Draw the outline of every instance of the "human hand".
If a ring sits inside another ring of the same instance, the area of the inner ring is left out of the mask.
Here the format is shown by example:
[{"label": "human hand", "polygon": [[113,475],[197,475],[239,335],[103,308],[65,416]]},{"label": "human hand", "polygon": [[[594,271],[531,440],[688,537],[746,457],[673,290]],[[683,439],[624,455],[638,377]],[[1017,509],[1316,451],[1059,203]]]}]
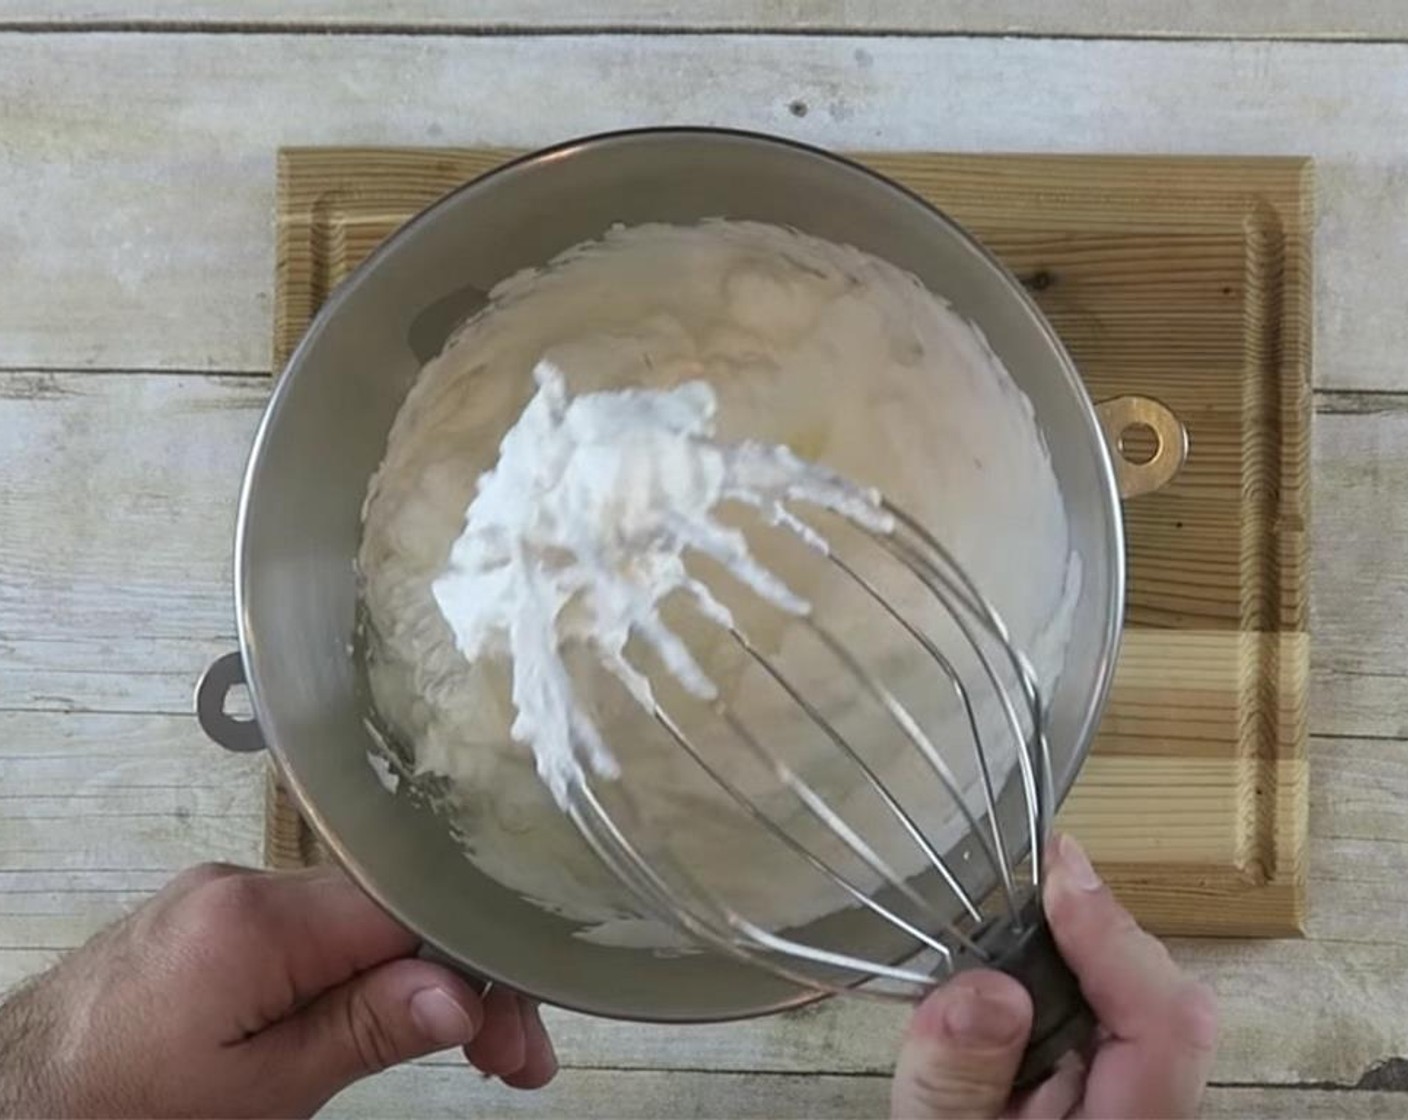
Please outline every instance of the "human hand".
[{"label": "human hand", "polygon": [[1212,1064],[1217,1027],[1215,1001],[1209,989],[1183,975],[1160,942],[1142,930],[1098,878],[1078,844],[1071,837],[1059,837],[1049,857],[1043,903],[1056,942],[1101,1026],[1092,1055],[1067,1054],[1050,1078],[1019,1099],[1011,1098],[1013,1080],[1029,1036],[1033,1005],[1020,983],[996,971],[977,970],[959,975],[927,998],[916,1011],[901,1050],[892,1090],[892,1116],[909,1120],[939,1120],[946,1117],[1011,1117],[1015,1120],[1075,1117],[1153,1117],[1177,1120],[1195,1115]]},{"label": "human hand", "polygon": [[103,931],[0,1005],[0,1116],[308,1116],[351,1082],[389,1066],[450,1047],[462,1047],[476,1067],[514,1087],[537,1088],[556,1073],[556,1057],[533,1002],[495,986],[482,998],[465,979],[443,966],[414,958],[419,943],[335,868],[272,874],[213,864],[187,870],[136,911]]}]

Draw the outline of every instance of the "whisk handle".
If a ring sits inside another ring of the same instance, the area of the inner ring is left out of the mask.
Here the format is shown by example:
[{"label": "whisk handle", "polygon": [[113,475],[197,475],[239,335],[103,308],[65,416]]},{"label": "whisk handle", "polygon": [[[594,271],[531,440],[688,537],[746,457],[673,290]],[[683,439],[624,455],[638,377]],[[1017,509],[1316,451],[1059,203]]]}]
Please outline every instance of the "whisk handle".
[{"label": "whisk handle", "polygon": [[1034,895],[1021,909],[1021,929],[1004,926],[989,928],[989,938],[979,938],[979,943],[992,954],[992,966],[1019,980],[1031,995],[1034,1011],[1032,1032],[1013,1086],[1018,1091],[1033,1087],[1051,1074],[1058,1060],[1069,1051],[1086,1052],[1093,1039],[1097,1022],[1081,991],[1078,980],[1060,954],[1038,900]]}]

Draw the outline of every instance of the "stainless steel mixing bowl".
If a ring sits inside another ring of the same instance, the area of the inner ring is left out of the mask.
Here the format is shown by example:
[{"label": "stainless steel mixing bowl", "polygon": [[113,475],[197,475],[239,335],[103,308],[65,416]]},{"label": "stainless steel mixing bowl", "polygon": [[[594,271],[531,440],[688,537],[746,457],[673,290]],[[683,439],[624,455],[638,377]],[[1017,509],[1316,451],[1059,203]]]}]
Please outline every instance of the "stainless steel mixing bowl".
[{"label": "stainless steel mixing bowl", "polygon": [[[1066,792],[1091,742],[1110,681],[1121,628],[1124,585],[1123,539],[1115,468],[1097,414],[1059,340],[1018,282],[955,223],[906,190],[846,160],[772,137],[712,130],[670,129],[617,133],[572,142],[526,157],[471,182],[403,227],[334,293],[316,318],[274,391],[253,447],[241,499],[236,545],[236,583],[240,652],[215,663],[198,689],[197,705],[205,730],[227,747],[272,750],[299,805],[328,848],[371,895],[442,954],[471,971],[555,1004],[604,1015],[655,1020],[706,1020],[762,1014],[816,997],[728,960],[705,956],[669,958],[591,944],[572,936],[575,925],[548,914],[480,873],[468,862],[440,820],[408,799],[389,797],[364,759],[371,743],[351,645],[358,598],[354,570],[363,498],[399,407],[424,361],[454,325],[498,281],[620,223],[691,222],[708,217],[758,220],[859,247],[911,271],[979,327],[1030,400],[1048,444],[1085,576],[1065,670],[1049,702],[1056,789]],[[225,690],[246,679],[257,721],[236,721],[222,712]],[[1167,419],[1126,400],[1115,407],[1118,423]],[[1162,472],[1182,453],[1164,426],[1165,446],[1145,474]],[[826,940],[860,936],[844,916],[827,920]]]}]

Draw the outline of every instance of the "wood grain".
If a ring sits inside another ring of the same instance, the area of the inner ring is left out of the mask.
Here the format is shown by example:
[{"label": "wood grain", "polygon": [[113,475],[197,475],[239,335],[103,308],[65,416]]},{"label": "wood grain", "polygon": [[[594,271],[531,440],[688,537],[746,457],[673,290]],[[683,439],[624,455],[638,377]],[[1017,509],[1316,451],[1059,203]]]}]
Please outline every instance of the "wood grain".
[{"label": "wood grain", "polygon": [[[1136,391],[1159,397],[1186,421],[1194,450],[1182,475],[1166,491],[1128,504],[1129,628],[1102,734],[1060,821],[1081,837],[1139,919],[1161,933],[1284,935],[1303,929],[1308,664],[1306,538],[1308,517],[1310,168],[1305,161],[864,154],[858,158],[933,201],[975,231],[1031,289],[1072,352],[1096,398]],[[282,365],[329,292],[399,225],[449,190],[509,158],[505,150],[291,149],[280,156],[274,354]],[[265,856],[275,866],[297,865],[318,852],[277,783],[271,789]]]},{"label": "wood grain", "polygon": [[[564,1071],[549,1088],[537,1094],[522,1094],[493,1083],[481,1082],[463,1069],[440,1066],[412,1066],[389,1071],[372,1080],[359,1083],[333,1100],[322,1115],[330,1117],[367,1118],[404,1114],[411,1099],[416,1116],[458,1118],[467,1114],[518,1117],[552,1115],[623,1120],[668,1116],[704,1120],[725,1116],[739,1118],[845,1118],[886,1116],[888,1109],[888,1076],[846,1077],[821,1072],[798,1075],[746,1073],[723,1074],[694,1071],[627,1073],[612,1069]],[[1200,1112],[1205,1118],[1294,1117],[1303,1120],[1357,1120],[1364,1118],[1400,1120],[1404,1113],[1403,1094],[1391,1092],[1339,1092],[1269,1088],[1212,1086]]]},{"label": "wood grain", "polygon": [[6,123],[1,175],[0,257],[10,282],[0,303],[0,368],[258,371],[270,366],[276,151],[287,145],[374,144],[533,147],[600,130],[643,125],[712,123],[764,130],[837,149],[1302,154],[1315,157],[1321,206],[1316,234],[1317,386],[1347,390],[1404,388],[1402,354],[1393,331],[1364,328],[1408,319],[1408,207],[1401,205],[1408,164],[1408,44],[1236,43],[797,35],[397,35],[0,33],[0,116]]},{"label": "wood grain", "polygon": [[18,26],[121,27],[126,30],[171,26],[259,30],[271,27],[304,30],[366,29],[465,32],[614,30],[619,31],[853,31],[918,34],[1234,37],[1362,39],[1408,39],[1408,17],[1394,0],[1338,0],[1331,6],[1320,0],[1241,0],[1236,5],[1202,2],[1174,6],[1158,0],[1041,0],[889,0],[882,4],[846,3],[842,0],[698,0],[684,8],[664,0],[614,0],[585,7],[567,0],[392,0],[306,0],[294,6],[257,0],[8,0],[0,16],[4,23]]}]

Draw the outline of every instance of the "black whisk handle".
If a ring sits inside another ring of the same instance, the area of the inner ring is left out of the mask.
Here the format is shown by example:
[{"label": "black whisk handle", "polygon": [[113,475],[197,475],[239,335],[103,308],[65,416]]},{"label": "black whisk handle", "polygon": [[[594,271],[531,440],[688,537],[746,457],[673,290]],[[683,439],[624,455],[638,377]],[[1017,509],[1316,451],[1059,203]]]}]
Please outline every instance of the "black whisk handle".
[{"label": "black whisk handle", "polygon": [[1022,906],[1018,928],[1008,923],[993,923],[980,933],[976,942],[990,954],[990,966],[1013,976],[1030,992],[1035,1015],[1030,1039],[1013,1087],[1019,1091],[1031,1088],[1049,1076],[1060,1058],[1072,1051],[1084,1054],[1092,1046],[1097,1022],[1082,993],[1077,979],[1061,956],[1035,894]]}]

